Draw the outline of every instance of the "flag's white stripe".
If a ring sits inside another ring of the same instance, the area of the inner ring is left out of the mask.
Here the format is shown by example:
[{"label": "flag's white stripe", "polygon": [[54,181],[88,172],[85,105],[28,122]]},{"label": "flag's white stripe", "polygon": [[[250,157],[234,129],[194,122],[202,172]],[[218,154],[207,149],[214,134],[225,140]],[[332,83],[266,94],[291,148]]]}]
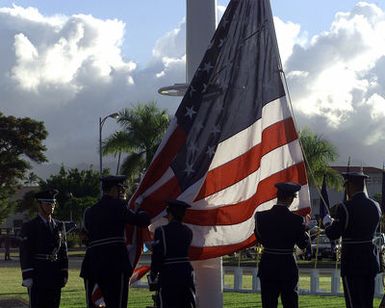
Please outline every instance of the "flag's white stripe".
[{"label": "flag's white stripe", "polygon": [[257,186],[260,181],[265,179],[272,175],[298,163],[303,161],[302,153],[297,139],[291,142],[271,151],[262,157],[260,168],[241,181],[214,194],[196,202],[193,205],[193,209],[204,209],[215,208],[230,204],[234,204],[248,199],[254,195],[257,189]]},{"label": "flag's white stripe", "polygon": [[298,197],[295,199],[294,200],[290,207],[291,212],[292,211],[296,211],[305,208],[311,208],[311,203],[310,199],[309,186],[307,185],[303,185],[301,188],[301,189],[298,194]]},{"label": "flag's white stripe", "polygon": [[227,245],[236,244],[241,242],[247,239],[253,234],[255,226],[254,219],[254,214],[251,218],[239,224],[222,226],[199,226],[187,224],[193,232],[193,239],[191,245],[197,247],[205,247]]},{"label": "flag's white stripe", "polygon": [[145,191],[140,195],[144,198],[145,198],[158,189],[163,185],[169,181],[175,175],[172,169],[169,167],[163,175],[152,185]]},{"label": "flag's white stripe", "polygon": [[224,141],[219,144],[217,148],[216,153],[210,166],[209,170],[211,170],[238,157],[246,152],[251,148],[261,142],[261,132],[266,128],[273,124],[288,118],[292,116],[288,107],[285,96],[278,99],[271,102],[263,107],[262,112],[262,117],[255,122],[254,124]]},{"label": "flag's white stripe", "polygon": [[196,196],[199,192],[202,185],[205,179],[205,176],[198,181],[189,187],[183,192],[179,195],[178,200],[180,200],[190,204],[191,206],[195,206],[194,200]]},{"label": "flag's white stripe", "polygon": [[268,210],[272,208],[276,203],[277,199],[275,198],[259,205],[256,210],[257,212],[262,211]]}]

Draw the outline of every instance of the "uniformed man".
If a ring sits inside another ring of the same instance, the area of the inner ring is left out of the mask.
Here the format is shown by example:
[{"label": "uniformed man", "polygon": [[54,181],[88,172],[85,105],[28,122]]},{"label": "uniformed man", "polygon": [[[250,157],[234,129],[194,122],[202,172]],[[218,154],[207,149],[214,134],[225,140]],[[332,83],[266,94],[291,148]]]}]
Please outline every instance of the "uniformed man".
[{"label": "uniformed man", "polygon": [[155,230],[152,256],[151,261],[150,283],[156,281],[158,282],[160,307],[169,308],[186,308],[195,307],[195,292],[193,270],[188,257],[188,253],[193,235],[191,229],[182,223],[183,218],[186,210],[190,205],[184,202],[176,200],[168,200],[167,217],[169,222],[167,225],[159,227]]},{"label": "uniformed man", "polygon": [[381,212],[379,204],[375,201],[367,197],[364,191],[365,180],[369,177],[361,172],[352,172],[343,174],[345,181],[345,187],[348,197],[348,201],[337,205],[336,213],[334,219],[328,215],[323,219],[326,234],[332,241],[342,237],[341,266],[341,275],[343,282],[346,307],[350,308],[363,307],[368,308],[373,307],[373,301],[375,281],[375,277],[379,270],[379,261],[377,249],[373,243],[373,238],[380,220]]},{"label": "uniformed man", "polygon": [[276,183],[277,193],[277,203],[269,210],[257,212],[255,216],[255,234],[258,242],[263,245],[263,250],[258,270],[258,274],[261,284],[261,295],[263,308],[270,308],[277,307],[279,294],[281,297],[282,304],[284,308],[293,308],[298,307],[298,269],[294,255],[294,245],[297,245],[300,249],[305,249],[309,241],[309,237],[305,230],[306,226],[303,218],[291,212],[289,208],[301,187],[300,185],[290,182]]},{"label": "uniformed man", "polygon": [[67,248],[65,227],[63,223],[52,218],[56,203],[57,190],[47,190],[35,194],[38,204],[38,213],[37,217],[23,224],[21,231],[20,256],[20,260],[23,280],[22,285],[28,288],[30,300],[30,307],[35,308],[55,308],[59,307],[61,294],[61,290],[66,284],[68,277],[68,267]]},{"label": "uniformed man", "polygon": [[103,196],[100,201],[85,211],[84,216],[83,228],[88,238],[88,245],[85,257],[82,264],[81,275],[85,281],[87,304],[88,307],[96,307],[92,300],[92,293],[96,284],[97,284],[100,290],[107,308],[126,308],[128,299],[128,282],[132,272],[132,268],[130,263],[125,241],[125,225],[130,224],[138,226],[148,226],[150,223],[150,218],[145,212],[139,209],[135,212],[128,208],[127,203],[124,199],[126,186],[123,184],[127,178],[126,176],[108,176],[101,179],[102,183]]}]

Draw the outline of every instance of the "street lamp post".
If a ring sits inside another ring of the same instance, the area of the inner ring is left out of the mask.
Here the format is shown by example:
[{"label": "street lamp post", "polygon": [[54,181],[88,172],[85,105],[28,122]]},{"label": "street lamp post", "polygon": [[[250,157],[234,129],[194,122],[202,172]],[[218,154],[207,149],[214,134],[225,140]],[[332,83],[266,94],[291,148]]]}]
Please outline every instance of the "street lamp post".
[{"label": "street lamp post", "polygon": [[108,118],[112,118],[117,119],[119,118],[119,114],[117,113],[113,113],[103,117],[105,118],[100,117],[99,120],[99,168],[100,176],[102,176],[103,169],[102,152],[102,129],[105,122]]}]

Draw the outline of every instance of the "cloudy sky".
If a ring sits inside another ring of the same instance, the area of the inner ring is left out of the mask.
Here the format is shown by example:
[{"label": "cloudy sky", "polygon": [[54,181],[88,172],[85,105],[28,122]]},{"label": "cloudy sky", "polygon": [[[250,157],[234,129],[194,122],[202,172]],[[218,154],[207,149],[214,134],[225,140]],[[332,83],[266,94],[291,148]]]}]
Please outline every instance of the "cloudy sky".
[{"label": "cloudy sky", "polygon": [[[49,133],[46,143],[49,162],[73,167],[83,163],[98,165],[98,118],[134,104],[153,100],[173,114],[180,100],[159,96],[156,91],[159,87],[185,81],[185,3],[181,0],[102,0],[97,2],[89,0],[30,0],[16,1],[0,0],[0,111],[6,115],[27,116],[44,121]],[[341,1],[273,0],[272,5],[279,45],[295,114],[299,128],[307,126],[337,145],[341,164],[351,155],[353,163],[368,166],[382,167],[385,157],[385,7],[384,1],[359,2],[348,0]],[[117,128],[112,118],[105,125],[103,132],[105,136]],[[228,1],[218,0],[218,13],[222,13]]]}]

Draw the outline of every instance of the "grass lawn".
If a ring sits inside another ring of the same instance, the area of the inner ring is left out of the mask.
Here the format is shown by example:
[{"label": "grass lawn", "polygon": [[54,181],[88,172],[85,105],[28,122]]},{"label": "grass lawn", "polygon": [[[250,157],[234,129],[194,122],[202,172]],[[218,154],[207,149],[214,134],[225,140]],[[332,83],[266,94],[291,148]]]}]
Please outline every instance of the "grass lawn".
[{"label": "grass lawn", "polygon": [[[21,277],[20,270],[16,262],[9,266],[5,267],[2,262],[0,265],[0,299],[9,298],[20,298],[27,300],[26,290],[20,285],[21,281]],[[79,276],[79,269],[72,269],[70,273],[69,281],[67,285],[62,291],[61,307],[85,308],[85,302],[83,286],[83,282]],[[261,307],[260,295],[252,293],[242,293],[224,292],[224,307],[248,308],[251,307]],[[300,296],[300,307],[326,307],[335,308],[344,307],[344,301],[343,297],[322,296]],[[131,288],[129,296],[129,307],[138,308],[144,308],[151,303],[151,293],[146,289]],[[225,284],[231,284],[231,276],[225,277]],[[244,279],[245,286],[251,285],[251,279]],[[308,279],[302,278],[300,282],[306,284]],[[376,299],[374,305],[378,307],[380,300]],[[327,281],[325,287],[327,286]],[[322,281],[321,286],[322,289]]]}]

